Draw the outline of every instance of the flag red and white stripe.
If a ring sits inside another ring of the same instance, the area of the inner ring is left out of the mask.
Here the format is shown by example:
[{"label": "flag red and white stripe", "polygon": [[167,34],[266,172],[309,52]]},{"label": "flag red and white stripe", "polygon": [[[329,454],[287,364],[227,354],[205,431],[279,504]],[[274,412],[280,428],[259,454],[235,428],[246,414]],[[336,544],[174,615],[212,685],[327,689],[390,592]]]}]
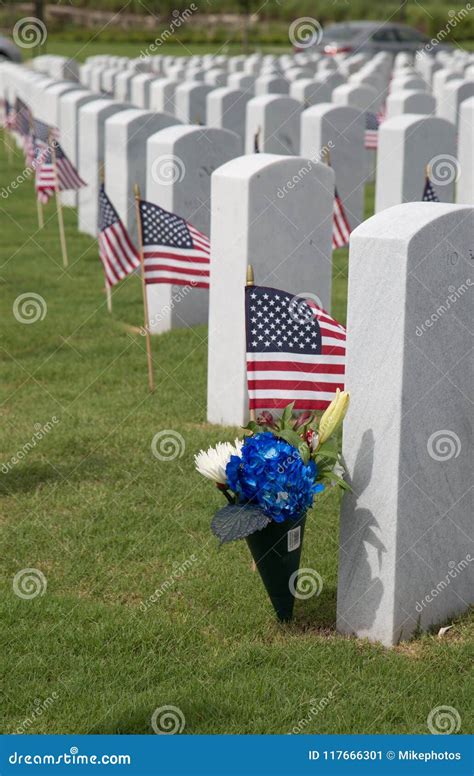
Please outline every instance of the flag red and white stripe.
[{"label": "flag red and white stripe", "polygon": [[296,410],[324,410],[334,398],[337,388],[344,390],[346,339],[346,330],[313,300],[270,288],[253,286],[246,289],[247,378],[250,409],[280,409],[294,401]]},{"label": "flag red and white stripe", "polygon": [[76,169],[67,157],[59,143],[55,140],[51,140],[54,145],[54,159],[51,144],[44,148],[35,144],[37,149],[35,152],[39,158],[38,166],[36,168],[36,180],[35,182],[38,198],[44,205],[48,200],[53,195],[56,189],[56,184],[59,191],[72,190],[77,190],[86,185],[79,175]]},{"label": "flag red and white stripe", "polygon": [[367,112],[366,115],[365,144],[366,149],[374,150],[378,148],[378,134],[380,121],[379,120],[378,115],[372,112]]},{"label": "flag red and white stripe", "polygon": [[209,289],[210,245],[209,238],[184,219],[149,202],[140,200],[140,215],[142,232],[145,280],[146,284],[169,284]]},{"label": "flag red and white stripe", "polygon": [[334,249],[340,248],[348,245],[351,231],[350,225],[347,218],[343,204],[336,189],[335,193],[333,213],[333,224],[332,247]]},{"label": "flag red and white stripe", "polygon": [[99,234],[98,238],[99,248],[99,254],[103,267],[107,286],[111,287],[139,268],[140,264],[139,256],[126,228],[119,217],[117,212],[105,192],[103,183],[99,191]]}]

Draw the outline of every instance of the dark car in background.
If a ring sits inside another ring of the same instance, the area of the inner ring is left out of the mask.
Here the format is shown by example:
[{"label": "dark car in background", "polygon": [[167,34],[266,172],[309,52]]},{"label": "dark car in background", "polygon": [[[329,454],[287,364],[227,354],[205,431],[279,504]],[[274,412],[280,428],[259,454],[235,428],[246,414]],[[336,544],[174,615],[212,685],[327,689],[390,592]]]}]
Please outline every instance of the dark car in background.
[{"label": "dark car in background", "polygon": [[10,40],[4,36],[0,36],[0,60],[5,59],[18,63],[21,62],[21,55],[19,50],[17,46]]},{"label": "dark car in background", "polygon": [[[383,51],[392,53],[407,52],[415,52],[430,43],[430,38],[417,30],[402,24],[391,23],[364,22],[347,22],[330,25],[324,29],[322,37],[315,49],[322,53],[330,55],[341,53],[350,53],[354,52],[373,53]],[[435,50],[452,50],[452,46],[448,44],[438,44]]]}]

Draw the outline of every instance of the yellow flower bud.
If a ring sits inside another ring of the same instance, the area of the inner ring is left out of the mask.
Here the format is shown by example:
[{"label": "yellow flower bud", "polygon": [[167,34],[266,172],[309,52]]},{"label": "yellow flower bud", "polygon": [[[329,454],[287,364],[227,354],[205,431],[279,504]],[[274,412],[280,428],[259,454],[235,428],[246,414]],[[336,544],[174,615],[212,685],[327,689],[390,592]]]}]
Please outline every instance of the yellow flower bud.
[{"label": "yellow flower bud", "polygon": [[350,397],[348,392],[337,390],[335,397],[326,410],[321,418],[318,431],[319,437],[319,446],[323,444],[337,429],[342,422],[347,412]]}]

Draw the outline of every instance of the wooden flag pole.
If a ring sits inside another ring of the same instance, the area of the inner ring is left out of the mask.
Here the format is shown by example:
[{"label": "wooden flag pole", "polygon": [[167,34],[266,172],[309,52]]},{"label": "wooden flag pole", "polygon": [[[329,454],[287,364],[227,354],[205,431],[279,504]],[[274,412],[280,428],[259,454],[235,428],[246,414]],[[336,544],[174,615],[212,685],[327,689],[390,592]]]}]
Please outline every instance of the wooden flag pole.
[{"label": "wooden flag pole", "polygon": [[67,247],[64,226],[61,198],[61,194],[59,188],[59,184],[57,172],[57,162],[56,157],[55,142],[50,132],[48,132],[48,144],[51,150],[51,155],[53,171],[55,190],[56,202],[62,255],[64,268],[68,268],[68,262]]},{"label": "wooden flag pole", "polygon": [[105,284],[105,288],[107,304],[107,309],[110,314],[112,313],[112,299],[111,288],[106,279]]},{"label": "wooden flag pole", "polygon": [[44,220],[43,207],[42,203],[38,197],[37,195],[36,197],[37,209],[38,227],[40,230],[43,229],[44,225]]},{"label": "wooden flag pole", "polygon": [[149,316],[145,277],[144,255],[143,246],[143,234],[140,210],[140,190],[138,184],[134,184],[134,189],[138,238],[141,269],[142,288],[144,309],[144,323],[146,335],[146,344],[148,371],[148,383],[150,392],[154,392],[154,385],[153,366],[151,344],[151,338],[149,326]]},{"label": "wooden flag pole", "polygon": [[4,144],[5,151],[7,158],[8,165],[11,166],[13,162],[13,158],[12,147],[10,141],[12,137],[5,127],[3,130]]},{"label": "wooden flag pole", "polygon": [[[254,274],[252,265],[249,264],[247,267],[246,282],[246,287],[250,287],[254,286]],[[256,419],[256,415],[255,410],[249,407],[249,412],[250,420],[255,421]],[[249,402],[250,404],[250,399]]]},{"label": "wooden flag pole", "polygon": [[[111,287],[108,282],[105,275],[105,289],[107,304],[107,309],[110,315],[112,312],[112,292]],[[99,181],[100,185],[103,185],[105,180],[105,166],[103,162],[99,166]]]}]

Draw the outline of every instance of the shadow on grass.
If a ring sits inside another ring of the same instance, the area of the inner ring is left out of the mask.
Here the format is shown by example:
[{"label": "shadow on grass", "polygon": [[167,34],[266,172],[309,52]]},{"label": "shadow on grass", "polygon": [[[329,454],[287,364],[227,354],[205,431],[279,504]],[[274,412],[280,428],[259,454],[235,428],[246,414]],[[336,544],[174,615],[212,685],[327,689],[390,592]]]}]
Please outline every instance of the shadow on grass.
[{"label": "shadow on grass", "polygon": [[73,481],[78,479],[83,480],[89,476],[97,477],[98,473],[106,468],[105,460],[91,457],[78,464],[71,463],[67,465],[61,464],[57,466],[47,463],[19,463],[6,473],[0,469],[0,496],[6,496],[21,493],[28,493],[39,489],[44,485]]},{"label": "shadow on grass", "polygon": [[298,630],[305,631],[312,629],[330,631],[335,633],[336,623],[337,588],[335,587],[324,587],[319,596],[313,596],[306,600],[297,600],[295,607],[294,618],[291,624],[293,630]]}]

